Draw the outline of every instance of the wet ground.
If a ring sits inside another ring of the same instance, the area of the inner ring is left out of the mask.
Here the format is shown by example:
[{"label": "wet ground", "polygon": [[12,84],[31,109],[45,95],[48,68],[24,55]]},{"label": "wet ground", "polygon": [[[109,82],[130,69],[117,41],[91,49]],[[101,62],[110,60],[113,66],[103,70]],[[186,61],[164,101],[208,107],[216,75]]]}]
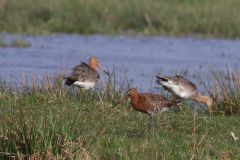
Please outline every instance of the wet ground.
[{"label": "wet ground", "polygon": [[[220,71],[226,72],[227,68],[226,65],[230,64],[232,70],[240,69],[240,40],[224,39],[201,39],[190,37],[179,38],[171,37],[135,37],[100,35],[85,35],[63,34],[56,34],[49,36],[40,35],[34,36],[23,35],[26,41],[31,43],[31,47],[26,48],[8,47],[0,47],[0,75],[3,80],[11,79],[12,81],[15,78],[21,81],[23,72],[30,76],[32,72],[37,75],[52,74],[61,71],[62,66],[67,66],[66,72],[71,72],[72,67],[76,65],[81,61],[87,62],[91,56],[96,56],[103,68],[112,72],[114,64],[118,82],[123,78],[124,73],[123,66],[125,67],[127,77],[132,87],[136,86],[142,90],[148,90],[151,85],[153,75],[156,75],[157,70],[167,75],[173,76],[176,72],[184,74],[186,73],[186,77],[196,83],[199,80],[196,77],[198,71],[203,78],[212,73],[206,61]],[[16,36],[8,33],[5,38],[6,42],[10,43]],[[103,78],[108,78],[103,71],[99,70]],[[152,87],[159,87],[156,83]]]}]

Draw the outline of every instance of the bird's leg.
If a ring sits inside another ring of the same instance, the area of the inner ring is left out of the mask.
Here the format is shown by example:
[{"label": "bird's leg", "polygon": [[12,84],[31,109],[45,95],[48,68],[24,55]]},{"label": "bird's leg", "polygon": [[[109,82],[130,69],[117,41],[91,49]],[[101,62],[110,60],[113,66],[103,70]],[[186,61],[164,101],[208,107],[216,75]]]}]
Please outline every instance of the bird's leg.
[{"label": "bird's leg", "polygon": [[74,86],[71,86],[70,89],[70,96],[74,95],[75,89],[74,91]]},{"label": "bird's leg", "polygon": [[85,102],[86,97],[86,93],[84,93],[82,88],[79,88],[79,93],[80,103],[82,100],[82,94],[85,94],[85,99],[83,99]]},{"label": "bird's leg", "polygon": [[152,120],[152,114],[149,114],[150,118],[150,123],[140,131],[138,133],[130,135],[132,137],[137,136],[144,131],[150,127],[151,127],[152,130],[153,121]]},{"label": "bird's leg", "polygon": [[[82,99],[81,94],[81,88],[78,88],[79,90],[78,94],[79,92],[80,103],[81,101],[81,97]],[[76,94],[77,94],[77,93],[76,92]]]},{"label": "bird's leg", "polygon": [[[88,95],[88,91],[85,90],[84,95],[85,93],[84,102],[86,103]],[[81,89],[82,91],[82,88]]]}]

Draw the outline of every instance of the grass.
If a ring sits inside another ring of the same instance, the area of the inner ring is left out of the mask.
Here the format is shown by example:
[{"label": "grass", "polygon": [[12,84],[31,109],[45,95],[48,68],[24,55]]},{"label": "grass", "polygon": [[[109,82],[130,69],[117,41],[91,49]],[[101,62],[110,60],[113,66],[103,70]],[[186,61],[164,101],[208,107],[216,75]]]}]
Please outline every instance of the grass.
[{"label": "grass", "polygon": [[218,112],[223,114],[232,115],[236,114],[239,115],[240,111],[240,75],[238,71],[233,72],[230,67],[231,66],[226,65],[227,70],[227,74],[226,75],[222,75],[220,74],[222,73],[215,69],[209,64],[210,67],[214,76],[212,77],[214,77],[211,82],[212,83],[208,83],[208,86],[202,81],[205,86],[205,88],[210,88],[210,86],[214,86],[214,89],[211,90],[207,89],[211,96],[215,102],[215,104],[214,108],[215,112]]},{"label": "grass", "polygon": [[97,33],[118,34],[120,33],[154,35],[170,35],[179,36],[198,35],[206,37],[217,36],[217,37],[238,38],[240,37],[240,12],[239,8],[240,4],[240,0],[222,0],[218,1],[214,0],[181,0],[177,1],[173,0],[165,1],[167,0],[141,0],[137,1],[131,0],[122,0],[121,2],[116,0],[72,0],[71,2],[64,0],[39,0],[35,1],[27,0],[20,1],[12,0],[0,0],[0,31],[36,34],[47,34],[59,32],[70,33],[79,33],[84,34]]},{"label": "grass", "polygon": [[3,34],[1,34],[0,45],[0,47],[7,47],[8,46],[5,39],[5,35]]},{"label": "grass", "polygon": [[1,34],[0,43],[0,47],[30,47],[31,45],[31,43],[27,42],[21,33],[20,35],[19,36],[15,36],[15,37],[12,41],[10,45],[8,45],[6,41],[5,34],[3,33]]},{"label": "grass", "polygon": [[[0,159],[7,159],[11,158],[24,159],[31,159],[35,158],[40,159],[240,159],[239,148],[240,144],[239,140],[234,140],[230,133],[234,132],[238,138],[240,134],[239,126],[240,122],[239,112],[235,112],[231,115],[221,113],[225,110],[219,110],[219,106],[229,108],[226,102],[219,104],[220,100],[215,102],[216,106],[212,109],[216,112],[212,115],[201,110],[194,111],[188,108],[199,107],[198,103],[189,104],[188,101],[184,101],[180,111],[176,111],[170,110],[161,114],[156,114],[153,119],[154,124],[152,137],[149,129],[137,137],[131,138],[127,135],[135,133],[149,123],[149,117],[145,114],[135,111],[128,100],[113,109],[109,108],[125,95],[125,92],[130,88],[126,78],[121,83],[117,83],[115,79],[115,73],[112,73],[109,79],[95,87],[95,89],[84,92],[77,89],[70,88],[63,85],[63,81],[64,69],[61,73],[57,74],[53,77],[47,75],[38,78],[33,74],[31,82],[26,79],[22,80],[21,85],[17,87],[16,83],[9,81],[0,83]],[[225,86],[226,90],[220,90],[220,96],[232,93],[228,98],[234,99],[236,95]],[[209,89],[210,93],[219,88],[222,83],[218,83]],[[230,77],[230,85],[234,82]],[[228,70],[229,74],[233,74],[231,70]]]},{"label": "grass", "polygon": [[25,40],[22,36],[21,34],[18,38],[18,39],[13,40],[10,46],[13,47],[29,47],[32,45],[30,43]]}]

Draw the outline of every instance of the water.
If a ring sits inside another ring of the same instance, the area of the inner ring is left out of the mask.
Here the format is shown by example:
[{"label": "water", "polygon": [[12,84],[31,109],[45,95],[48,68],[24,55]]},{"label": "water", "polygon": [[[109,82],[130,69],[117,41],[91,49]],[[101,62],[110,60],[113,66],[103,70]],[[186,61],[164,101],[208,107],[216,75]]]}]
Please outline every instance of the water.
[{"label": "water", "polygon": [[[0,47],[0,75],[3,80],[11,79],[12,81],[15,78],[21,81],[23,72],[31,77],[31,73],[42,76],[45,74],[51,74],[62,71],[61,70],[65,54],[65,59],[63,67],[67,65],[66,72],[70,72],[74,65],[79,64],[80,60],[87,62],[92,55],[98,57],[100,65],[111,72],[113,71],[113,63],[115,67],[118,81],[122,79],[124,74],[123,65],[131,87],[136,87],[142,90],[147,90],[151,87],[152,79],[157,71],[161,71],[163,74],[172,76],[177,71],[187,72],[186,77],[195,83],[199,80],[196,78],[197,72],[203,77],[207,75],[211,72],[206,60],[213,66],[220,71],[226,72],[226,65],[229,63],[233,71],[240,67],[240,40],[224,39],[201,39],[190,37],[179,38],[173,37],[149,37],[139,36],[135,37],[100,35],[87,35],[65,34],[54,34],[56,35],[46,36],[41,35],[33,36],[24,35],[24,38],[31,43],[31,47],[27,48],[7,47]],[[16,37],[10,33],[6,35],[6,42],[9,43]],[[106,79],[107,75],[99,69],[101,78]],[[159,87],[156,83],[152,87]]]}]

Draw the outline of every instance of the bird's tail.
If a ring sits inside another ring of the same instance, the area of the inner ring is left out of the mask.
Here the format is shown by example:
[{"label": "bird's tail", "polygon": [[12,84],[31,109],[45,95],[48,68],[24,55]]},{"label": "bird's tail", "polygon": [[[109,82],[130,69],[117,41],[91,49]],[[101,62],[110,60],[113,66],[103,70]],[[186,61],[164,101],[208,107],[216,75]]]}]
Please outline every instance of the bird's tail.
[{"label": "bird's tail", "polygon": [[70,85],[74,84],[75,81],[68,79],[67,79],[65,83],[65,85],[72,86]]},{"label": "bird's tail", "polygon": [[[171,79],[171,77],[168,77],[160,73],[158,73],[160,76],[156,76],[157,77],[157,83],[161,84],[162,82],[168,82],[170,78]],[[162,76],[160,77],[160,76]]]}]

